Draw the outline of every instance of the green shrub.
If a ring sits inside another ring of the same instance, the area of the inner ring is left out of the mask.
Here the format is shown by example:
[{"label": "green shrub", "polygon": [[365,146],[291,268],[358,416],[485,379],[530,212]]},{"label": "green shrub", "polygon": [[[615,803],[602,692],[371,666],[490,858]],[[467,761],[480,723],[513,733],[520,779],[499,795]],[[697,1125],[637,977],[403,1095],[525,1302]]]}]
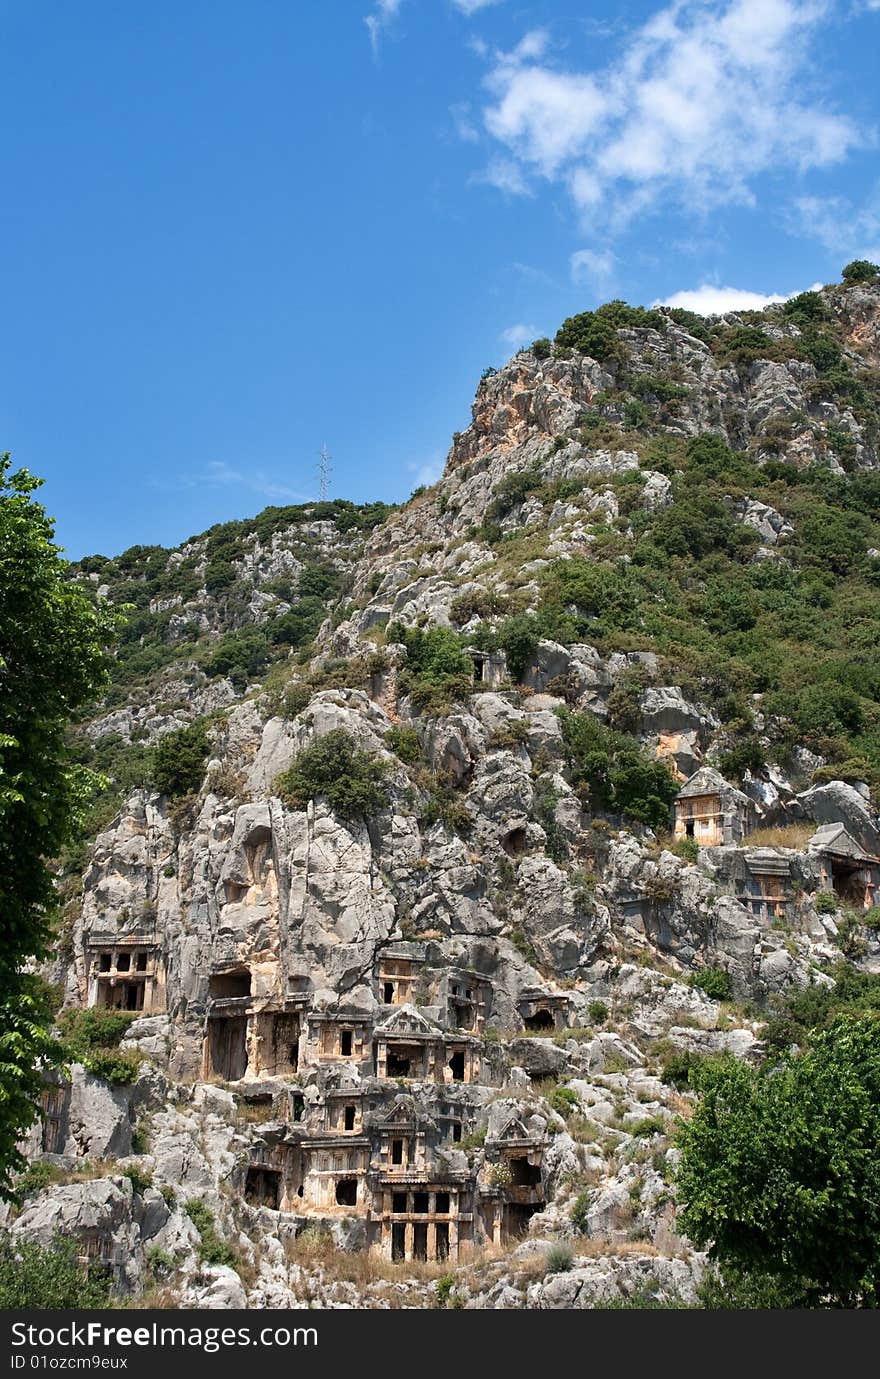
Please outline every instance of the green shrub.
[{"label": "green shrub", "polygon": [[822,890],[816,893],[814,900],[814,907],[817,912],[821,914],[833,914],[839,909],[839,900],[834,892]]},{"label": "green shrub", "polygon": [[483,1125],[477,1131],[470,1133],[462,1138],[460,1146],[463,1151],[473,1151],[483,1147],[485,1143],[487,1135],[487,1125]]},{"label": "green shrub", "polygon": [[544,482],[543,472],[537,466],[515,472],[505,476],[495,487],[492,499],[485,510],[484,526],[491,526],[499,522],[522,503],[528,495],[541,488]]},{"label": "green shrub", "polygon": [[691,1071],[703,1061],[703,1056],[686,1050],[680,1050],[672,1053],[663,1061],[660,1076],[664,1084],[683,1090],[687,1089],[690,1084]]},{"label": "green shrub", "polygon": [[153,785],[160,794],[174,798],[198,791],[203,778],[205,765],[210,746],[205,725],[202,721],[197,721],[191,725],[168,734],[161,738],[154,751],[152,770]]},{"label": "green shrub", "polygon": [[653,542],[670,556],[701,558],[716,550],[734,555],[746,545],[753,546],[757,533],[737,524],[722,499],[716,497],[710,492],[702,492],[689,489],[664,510],[654,524]]},{"label": "green shrub", "polygon": [[123,1011],[93,1007],[87,1009],[69,1008],[60,1015],[58,1022],[65,1044],[72,1055],[77,1056],[98,1049],[111,1049],[117,1047],[138,1015],[134,1012]]},{"label": "green shrub", "polygon": [[574,1255],[570,1246],[561,1241],[552,1245],[548,1250],[545,1257],[546,1273],[551,1274],[566,1272],[572,1269],[574,1262]]},{"label": "green shrub", "polygon": [[593,312],[589,311],[566,319],[556,333],[555,340],[556,345],[561,348],[573,348],[600,362],[623,358],[623,353],[615,327],[606,320],[601,319]]},{"label": "green shrub", "polygon": [[135,1155],[143,1155],[149,1153],[150,1147],[150,1138],[148,1126],[149,1123],[147,1118],[142,1118],[132,1130],[131,1141],[131,1152]]},{"label": "green shrub", "polygon": [[544,359],[551,356],[552,352],[552,343],[548,337],[541,337],[533,342],[531,346],[531,352],[539,359]]},{"label": "green shrub", "polygon": [[601,1000],[594,1000],[589,1003],[587,1010],[589,1018],[592,1023],[598,1025],[607,1022],[609,1012],[606,1003]]},{"label": "green shrub", "polygon": [[142,1060],[135,1052],[118,1052],[111,1050],[97,1050],[84,1056],[82,1061],[87,1071],[113,1085],[127,1085],[135,1080]]},{"label": "green shrub", "polygon": [[533,661],[544,630],[541,620],[528,613],[514,615],[504,620],[497,632],[497,644],[506,652],[507,668],[513,680],[518,681]]},{"label": "green shrub", "polygon": [[880,1156],[880,1021],[848,1015],[813,1036],[807,1051],[786,1058],[770,1069],[753,1070],[735,1057],[714,1061],[698,1078],[700,1100],[691,1119],[679,1127],[680,1162],[676,1172],[679,1229],[722,1268],[782,1281],[800,1294],[803,1306],[842,1308],[874,1307],[880,1290],[880,1195],[876,1189]]},{"label": "green shrub", "polygon": [[685,399],[689,394],[689,389],[661,375],[646,374],[637,376],[630,385],[630,391],[638,397],[643,399],[647,398],[663,404]]},{"label": "green shrub", "polygon": [[152,1174],[141,1169],[135,1165],[129,1165],[123,1171],[124,1176],[128,1178],[132,1185],[133,1191],[137,1194],[141,1194],[149,1188],[153,1187],[153,1181]]},{"label": "green shrub", "polygon": [[217,593],[233,584],[237,577],[233,566],[224,556],[216,556],[207,564],[205,576],[205,587],[208,593]]},{"label": "green shrub", "polygon": [[61,1173],[57,1166],[44,1160],[37,1160],[30,1163],[25,1171],[16,1178],[14,1185],[14,1200],[20,1203],[28,1196],[42,1191],[60,1179]]},{"label": "green shrub", "polygon": [[629,430],[646,430],[650,422],[650,414],[644,403],[640,399],[628,401],[624,404],[624,425]]},{"label": "green shrub", "polygon": [[402,692],[409,695],[414,705],[423,711],[443,712],[451,702],[463,699],[473,690],[474,669],[472,661],[463,651],[459,637],[449,628],[437,626],[425,630],[404,628],[399,624],[390,624],[387,630],[389,643],[402,642],[407,649],[407,661],[399,676],[398,684]]},{"label": "green shrub", "polygon": [[822,297],[816,291],[806,291],[790,299],[783,304],[782,311],[785,317],[799,326],[810,325],[828,318],[830,313]]},{"label": "green shrub", "polygon": [[387,735],[386,742],[389,749],[393,752],[406,764],[413,765],[422,758],[422,747],[417,731],[410,725],[394,725]]},{"label": "green shrub", "polygon": [[720,968],[708,967],[693,972],[688,979],[691,986],[702,991],[713,1000],[728,1000],[732,992],[732,985],[731,978],[728,972]]},{"label": "green shrub", "polygon": [[146,1252],[146,1259],[147,1267],[152,1278],[158,1281],[169,1278],[175,1271],[177,1266],[174,1257],[162,1247],[154,1245],[149,1247]]},{"label": "green shrub", "polygon": [[705,317],[683,308],[666,308],[666,315],[683,329],[696,338],[708,343],[711,338],[711,327]]},{"label": "green shrub", "polygon": [[765,762],[765,751],[759,739],[753,735],[744,738],[733,747],[721,755],[719,762],[719,769],[726,778],[741,782],[746,772],[755,773],[763,769]]},{"label": "green shrub", "polygon": [[771,358],[773,354],[773,342],[768,335],[757,327],[747,325],[730,328],[721,335],[718,350],[719,362],[732,364],[740,369],[745,369],[757,360]]},{"label": "green shrub", "polygon": [[563,745],[573,785],[585,788],[594,803],[657,828],[668,824],[670,804],[680,788],[667,765],[643,752],[636,741],[611,731],[590,713],[574,713],[566,709],[558,709],[562,725]]},{"label": "green shrub", "polygon": [[665,1134],[667,1127],[665,1119],[661,1116],[652,1116],[640,1120],[629,1127],[629,1132],[635,1137],[645,1138],[660,1134]]},{"label": "green shrub", "polygon": [[210,1265],[223,1265],[235,1268],[239,1260],[236,1251],[220,1237],[212,1212],[202,1199],[191,1199],[184,1204],[184,1209],[199,1233],[200,1237],[198,1252],[201,1262]]},{"label": "green shrub", "polygon": [[435,1288],[437,1295],[439,1307],[445,1308],[449,1306],[453,1291],[455,1282],[455,1276],[451,1272],[442,1276],[435,1281]]},{"label": "green shrub", "polygon": [[870,535],[870,522],[862,514],[837,510],[826,503],[814,501],[797,527],[796,538],[799,546],[807,559],[841,576],[848,574],[852,566],[864,557]]},{"label": "green shrub", "polygon": [[566,1117],[579,1106],[579,1099],[577,1093],[571,1088],[564,1086],[556,1086],[548,1093],[547,1100],[553,1110]]},{"label": "green shrub", "polygon": [[873,282],[880,278],[880,266],[868,260],[861,259],[850,262],[842,271],[843,282],[849,286],[863,282]]},{"label": "green shrub", "polygon": [[5,1232],[0,1235],[0,1309],[7,1310],[76,1310],[105,1308],[110,1300],[111,1284],[108,1270],[97,1261],[82,1264],[78,1261],[75,1242],[57,1236],[50,1247],[45,1247],[27,1238],[13,1238]]},{"label": "green shrub", "polygon": [[871,931],[880,930],[880,906],[875,905],[866,910],[861,919],[862,924]]},{"label": "green shrub", "polygon": [[380,812],[388,805],[389,795],[385,780],[389,765],[356,744],[355,738],[346,729],[338,728],[331,731],[300,752],[289,769],[276,778],[273,788],[285,804],[294,809],[304,809],[311,799],[321,796],[326,798],[334,811],[344,817],[369,816]]},{"label": "green shrub", "polygon": [[673,845],[671,850],[675,855],[692,864],[696,864],[699,859],[700,848],[695,839],[689,838],[683,838],[676,841]]},{"label": "green shrub", "polygon": [[467,833],[473,824],[473,818],[464,800],[455,794],[451,788],[439,786],[430,793],[420,813],[420,822],[429,827],[441,822],[449,832]]},{"label": "green shrub", "polygon": [[236,688],[242,688],[250,681],[259,676],[271,658],[271,650],[267,633],[260,629],[252,628],[230,632],[221,637],[203,657],[202,668],[209,677],[228,677]]},{"label": "green shrub", "polygon": [[579,1231],[585,1232],[587,1226],[588,1214],[593,1198],[593,1193],[587,1190],[579,1193],[574,1202],[570,1214],[572,1222]]}]

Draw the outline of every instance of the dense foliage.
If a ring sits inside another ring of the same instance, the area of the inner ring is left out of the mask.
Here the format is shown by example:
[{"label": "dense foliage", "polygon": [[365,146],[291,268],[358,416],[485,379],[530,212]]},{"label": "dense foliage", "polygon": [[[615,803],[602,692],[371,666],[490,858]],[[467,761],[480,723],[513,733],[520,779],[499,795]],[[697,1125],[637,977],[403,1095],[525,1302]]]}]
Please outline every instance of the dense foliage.
[{"label": "dense foliage", "polygon": [[384,809],[388,801],[387,780],[388,764],[358,745],[354,737],[344,728],[330,731],[299,753],[291,767],[276,779],[275,788],[281,799],[292,808],[304,809],[309,801],[318,797],[325,797],[334,811],[344,817],[370,816]]},{"label": "dense foliage", "polygon": [[132,1012],[93,1008],[67,1008],[59,1019],[63,1052],[66,1060],[79,1062],[91,1073],[115,1085],[131,1084],[137,1074],[140,1063],[138,1055],[132,1052],[119,1050],[118,1046],[136,1015]]},{"label": "dense foliage", "polygon": [[841,1017],[814,1037],[810,1050],[779,1065],[758,1072],[733,1059],[706,1061],[696,1076],[701,1097],[691,1121],[680,1129],[681,1160],[677,1176],[681,1226],[690,1238],[735,1278],[762,1281],[769,1296],[785,1295],[787,1305],[877,1306],[880,1281],[880,1019]]},{"label": "dense foliage", "polygon": [[592,714],[560,710],[564,750],[572,782],[581,795],[598,807],[633,818],[653,827],[666,827],[669,822],[670,805],[680,787],[666,764],[643,752],[635,740],[608,728]]},{"label": "dense foliage", "polygon": [[205,725],[202,721],[197,721],[189,726],[170,733],[161,738],[154,751],[152,761],[152,781],[157,791],[172,798],[197,791],[204,775],[205,760],[210,746]]},{"label": "dense foliage", "polygon": [[34,1240],[14,1238],[5,1231],[0,1237],[0,1310],[53,1310],[66,1309],[77,1310],[107,1307],[110,1295],[110,1278],[107,1269],[99,1262],[79,1263],[74,1242],[57,1237],[51,1246],[43,1247]]},{"label": "dense foliage", "polygon": [[427,629],[405,628],[399,624],[389,624],[387,640],[404,644],[407,652],[406,664],[399,677],[399,685],[402,692],[410,696],[415,707],[427,712],[444,712],[452,702],[465,696],[473,689],[473,664],[463,650],[460,639],[450,628],[435,626]]},{"label": "dense foliage", "polygon": [[37,1116],[41,1060],[52,1056],[54,1047],[46,1029],[52,1012],[43,986],[21,969],[28,960],[46,951],[55,897],[50,862],[72,837],[89,782],[65,749],[65,731],[73,714],[91,699],[105,677],[105,648],[114,632],[113,620],[67,581],[65,565],[53,540],[53,524],[33,496],[40,483],[25,471],[12,474],[8,455],[0,457],[0,1192],[9,1191],[10,1173],[22,1163],[15,1144]]},{"label": "dense foliage", "polygon": [[[880,561],[868,552],[880,548],[880,475],[873,471],[841,476],[820,465],[800,470],[776,460],[759,466],[712,434],[688,441],[660,436],[643,443],[641,464],[669,474],[671,503],[656,510],[642,506],[643,469],[596,481],[614,492],[631,537],[602,521],[596,524],[591,556],[552,561],[539,572],[540,599],[533,613],[513,615],[473,636],[476,644],[505,646],[515,675],[543,637],[562,643],[589,642],[602,652],[650,650],[660,656],[664,683],[675,683],[717,711],[731,734],[727,766],[737,775],[768,753],[788,767],[792,748],[799,743],[826,757],[832,774],[880,785],[880,676],[873,650],[880,638]],[[786,559],[754,561],[757,533],[735,519],[733,504],[748,498],[769,504],[790,524],[793,534],[778,547]],[[508,537],[496,536],[496,549],[512,569],[538,548],[528,532],[517,530]],[[761,695],[764,746],[755,742],[753,695]],[[545,503],[554,497],[542,490],[537,493]]]}]

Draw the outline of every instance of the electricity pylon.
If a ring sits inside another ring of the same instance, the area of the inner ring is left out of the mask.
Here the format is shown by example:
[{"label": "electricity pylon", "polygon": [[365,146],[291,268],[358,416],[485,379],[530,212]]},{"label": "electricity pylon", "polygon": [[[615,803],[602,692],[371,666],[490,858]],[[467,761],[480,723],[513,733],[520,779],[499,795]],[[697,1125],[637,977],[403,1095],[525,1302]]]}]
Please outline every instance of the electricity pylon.
[{"label": "electricity pylon", "polygon": [[330,456],[325,443],[321,448],[318,468],[319,486],[319,495],[320,501],[326,501],[328,497],[330,486],[330,472],[331,474]]}]

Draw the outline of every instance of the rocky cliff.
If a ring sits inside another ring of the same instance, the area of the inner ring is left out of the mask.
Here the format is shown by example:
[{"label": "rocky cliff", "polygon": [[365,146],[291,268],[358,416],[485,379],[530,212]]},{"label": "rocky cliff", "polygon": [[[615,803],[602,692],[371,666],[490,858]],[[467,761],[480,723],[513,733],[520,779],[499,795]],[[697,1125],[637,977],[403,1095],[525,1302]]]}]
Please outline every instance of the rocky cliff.
[{"label": "rocky cliff", "polygon": [[22,1207],[8,1212],[11,1231],[48,1241],[59,1228],[110,1267],[119,1290],[176,1306],[591,1307],[618,1300],[691,1303],[705,1263],[675,1229],[673,1119],[688,1112],[687,1062],[718,1051],[760,1061],[767,1019],[799,986],[827,982],[840,959],[880,970],[876,917],[880,676],[874,667],[880,572],[880,282],[870,274],[764,311],[711,320],[614,304],[576,318],[480,381],[469,429],[454,438],[442,481],[395,510],[336,502],[267,512],[211,531],[172,552],[150,547],[81,562],[71,575],[130,614],[107,699],[76,732],[76,751],[109,777],[93,808],[94,837],[61,864],[64,918],[54,972],[81,1061],[48,1088]]}]

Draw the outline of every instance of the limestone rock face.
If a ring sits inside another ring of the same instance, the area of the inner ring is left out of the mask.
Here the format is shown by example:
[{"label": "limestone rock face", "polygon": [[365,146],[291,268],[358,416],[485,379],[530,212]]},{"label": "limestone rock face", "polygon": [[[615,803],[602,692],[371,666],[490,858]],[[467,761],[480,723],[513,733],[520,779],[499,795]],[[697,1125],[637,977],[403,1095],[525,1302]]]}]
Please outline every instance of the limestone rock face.
[{"label": "limestone rock face", "polygon": [[[119,809],[90,843],[82,874],[65,876],[65,935],[45,974],[62,987],[66,1007],[117,1011],[115,1065],[83,1055],[67,1082],[50,1081],[26,1153],[42,1165],[18,1213],[3,1209],[12,1234],[49,1243],[58,1229],[107,1264],[122,1295],[160,1287],[182,1308],[428,1307],[438,1303],[436,1285],[411,1264],[427,1259],[454,1274],[450,1305],[472,1308],[586,1308],[627,1301],[693,1302],[706,1262],[677,1231],[673,1122],[692,1090],[674,1085],[676,1055],[730,1054],[757,1066],[764,1056],[761,1013],[792,988],[827,981],[844,943],[866,970],[880,970],[880,940],[854,921],[879,884],[880,822],[866,786],[828,779],[819,736],[772,753],[790,734],[746,673],[730,686],[712,665],[686,664],[652,628],[671,611],[645,535],[676,516],[682,460],[690,440],[707,432],[746,454],[752,475],[769,462],[849,473],[878,467],[877,436],[858,407],[824,388],[786,311],[771,308],[764,318],[774,357],[735,365],[668,315],[665,328],[622,328],[615,358],[525,350],[479,384],[469,427],[454,437],[442,481],[394,510],[335,503],[269,511],[160,553],[77,572],[98,596],[120,603],[143,583],[144,645],[159,667],[136,684],[123,648],[111,694],[81,732],[120,780]],[[719,497],[719,522],[756,589],[781,590],[797,560],[799,519],[779,485],[759,499],[739,480]],[[844,360],[854,375],[880,353],[880,287],[868,284],[823,292]],[[332,732],[348,744],[347,785],[367,763],[377,786],[369,808],[317,779],[308,798],[292,794],[284,773]],[[153,791],[143,752],[199,719],[210,745],[201,776],[172,800]],[[639,768],[611,781],[602,750],[582,760],[567,715],[580,713]],[[711,574],[709,552],[676,618],[729,616],[728,593]],[[675,777],[669,817],[625,796],[643,765],[661,760]],[[656,602],[632,616],[628,578],[657,575]],[[736,833],[713,828],[733,799],[743,819]],[[572,1250],[571,1266],[554,1272],[551,1248]]]}]

